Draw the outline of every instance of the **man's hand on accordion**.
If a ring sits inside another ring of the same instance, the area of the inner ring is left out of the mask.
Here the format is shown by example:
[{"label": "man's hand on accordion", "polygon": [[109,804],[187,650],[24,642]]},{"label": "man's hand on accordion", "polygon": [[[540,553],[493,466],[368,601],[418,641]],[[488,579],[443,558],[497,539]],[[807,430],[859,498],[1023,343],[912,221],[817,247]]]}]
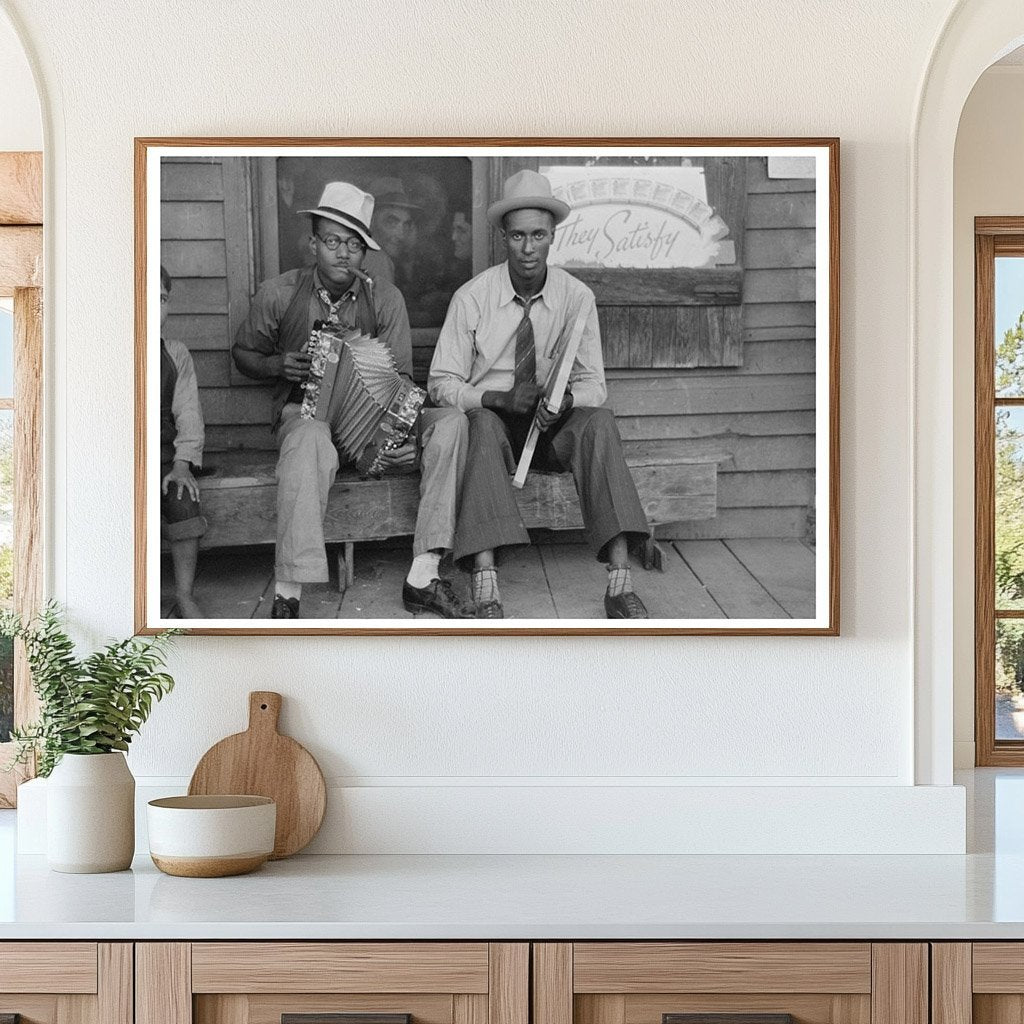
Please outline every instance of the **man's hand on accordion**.
[{"label": "man's hand on accordion", "polygon": [[385,471],[389,471],[412,468],[416,463],[417,457],[416,443],[413,439],[409,439],[400,447],[383,452],[381,458],[384,465]]},{"label": "man's hand on accordion", "polygon": [[309,374],[311,359],[310,353],[299,351],[287,351],[280,356],[281,362],[279,375],[285,379],[294,383],[300,383],[306,380]]}]

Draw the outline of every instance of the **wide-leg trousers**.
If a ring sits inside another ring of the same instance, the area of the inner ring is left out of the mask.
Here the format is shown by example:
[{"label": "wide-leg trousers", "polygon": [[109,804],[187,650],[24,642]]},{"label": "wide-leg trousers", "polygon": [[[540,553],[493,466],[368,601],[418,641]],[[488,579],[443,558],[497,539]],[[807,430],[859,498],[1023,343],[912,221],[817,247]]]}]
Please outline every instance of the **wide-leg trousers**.
[{"label": "wide-leg trousers", "polygon": [[[572,472],[580,501],[586,539],[599,560],[607,560],[607,544],[623,532],[636,541],[647,537],[649,530],[633,479],[626,464],[614,416],[609,409],[580,407],[569,410],[547,431],[540,435],[531,468]],[[530,426],[532,416],[512,416],[481,408],[468,411],[469,445],[454,544],[454,558],[467,567],[472,555],[506,546],[529,543],[529,536],[520,515],[511,479]]]},{"label": "wide-leg trousers", "polygon": [[[329,492],[339,469],[339,456],[328,422],[300,418],[298,404],[285,405],[278,431],[279,455],[277,465],[277,533],[275,571],[277,579],[296,583],[325,582],[329,578],[323,527]],[[421,455],[420,501],[414,539],[414,554],[452,548],[457,520],[459,492],[468,449],[468,423],[464,412],[448,409],[423,409],[418,428]]]}]

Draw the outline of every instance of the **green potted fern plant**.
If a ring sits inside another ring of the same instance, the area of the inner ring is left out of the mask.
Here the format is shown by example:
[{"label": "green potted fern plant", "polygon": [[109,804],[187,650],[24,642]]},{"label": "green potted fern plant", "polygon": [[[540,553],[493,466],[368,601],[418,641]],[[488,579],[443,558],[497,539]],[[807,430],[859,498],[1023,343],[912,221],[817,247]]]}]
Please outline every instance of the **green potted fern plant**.
[{"label": "green potted fern plant", "polygon": [[11,733],[17,750],[12,766],[35,756],[38,776],[47,777],[47,859],[51,869],[67,872],[107,872],[129,868],[134,852],[134,781],[124,757],[132,738],[151,714],[153,704],[173,689],[173,678],[162,669],[174,630],[152,637],[135,637],[113,642],[83,657],[77,656],[57,605],[51,601],[34,621],[24,622],[13,611],[0,612],[0,634],[23,642],[33,686],[41,707],[38,720]]}]

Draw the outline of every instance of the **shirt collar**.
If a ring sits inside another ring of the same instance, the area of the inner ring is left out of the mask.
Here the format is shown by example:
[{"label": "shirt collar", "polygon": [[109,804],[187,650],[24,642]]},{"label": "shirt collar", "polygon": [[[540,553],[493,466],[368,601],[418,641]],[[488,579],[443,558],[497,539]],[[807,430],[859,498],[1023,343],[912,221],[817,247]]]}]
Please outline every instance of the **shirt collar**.
[{"label": "shirt collar", "polygon": [[[357,276],[355,276],[351,285],[332,305],[337,305],[345,301],[350,301],[350,296],[353,300],[357,297],[361,279]],[[327,290],[321,279],[319,273],[318,268],[314,268],[314,276],[313,281],[315,290],[318,294],[322,290]]]},{"label": "shirt collar", "polygon": [[[503,270],[499,279],[499,305],[503,306],[515,301],[517,295],[511,279],[507,260],[502,266]],[[547,302],[545,294],[549,288],[551,283],[550,267],[548,267],[544,284],[541,290],[533,296],[533,302],[542,301]]]}]

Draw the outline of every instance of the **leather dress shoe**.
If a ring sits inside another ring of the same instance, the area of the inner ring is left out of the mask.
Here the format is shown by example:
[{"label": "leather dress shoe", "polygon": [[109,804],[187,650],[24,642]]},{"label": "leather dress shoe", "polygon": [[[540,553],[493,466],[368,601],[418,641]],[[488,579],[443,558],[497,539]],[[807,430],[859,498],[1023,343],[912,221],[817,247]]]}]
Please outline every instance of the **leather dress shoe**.
[{"label": "leather dress shoe", "polygon": [[272,607],[271,614],[271,619],[297,619],[300,617],[299,612],[300,603],[298,598],[286,598],[280,595],[275,595]]},{"label": "leather dress shoe", "polygon": [[402,596],[404,608],[411,612],[431,612],[445,618],[473,618],[472,606],[466,606],[456,593],[449,579],[434,578],[426,587],[420,588],[414,587],[406,581],[403,585]]},{"label": "leather dress shoe", "polygon": [[475,617],[479,619],[500,619],[504,618],[504,614],[503,607],[500,601],[494,600],[477,603],[475,610]]},{"label": "leather dress shoe", "polygon": [[607,618],[612,619],[645,619],[649,617],[647,610],[640,598],[633,591],[627,591],[613,597],[606,592],[604,599]]}]

